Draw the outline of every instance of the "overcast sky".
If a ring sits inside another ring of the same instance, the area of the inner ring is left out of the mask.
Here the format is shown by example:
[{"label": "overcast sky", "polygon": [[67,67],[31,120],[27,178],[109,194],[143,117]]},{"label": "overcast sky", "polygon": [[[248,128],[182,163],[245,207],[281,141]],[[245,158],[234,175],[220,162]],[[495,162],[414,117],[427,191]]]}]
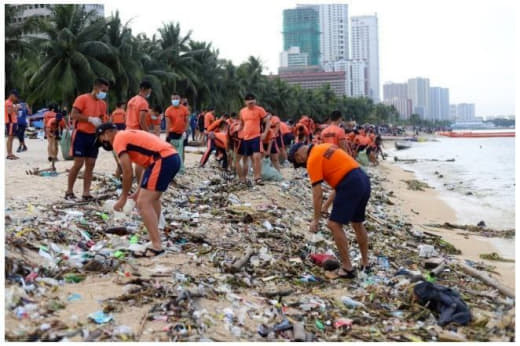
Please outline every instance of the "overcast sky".
[{"label": "overcast sky", "polygon": [[475,103],[477,116],[514,113],[515,93],[515,52],[514,1],[498,0],[488,1],[460,0],[356,0],[333,2],[329,1],[283,0],[206,0],[160,1],[156,0],[140,1],[114,0],[105,4],[105,16],[118,9],[123,20],[132,19],[131,24],[134,34],[144,32],[151,36],[163,22],[178,21],[186,34],[190,29],[194,40],[212,41],[214,47],[219,49],[221,58],[231,59],[237,65],[251,55],[259,57],[269,72],[276,74],[279,64],[279,54],[282,49],[282,10],[288,8],[294,8],[297,3],[347,3],[349,7],[349,16],[377,14],[379,21],[380,72],[381,88],[385,81],[402,82],[417,76],[430,78],[430,85],[450,88],[450,103]]}]

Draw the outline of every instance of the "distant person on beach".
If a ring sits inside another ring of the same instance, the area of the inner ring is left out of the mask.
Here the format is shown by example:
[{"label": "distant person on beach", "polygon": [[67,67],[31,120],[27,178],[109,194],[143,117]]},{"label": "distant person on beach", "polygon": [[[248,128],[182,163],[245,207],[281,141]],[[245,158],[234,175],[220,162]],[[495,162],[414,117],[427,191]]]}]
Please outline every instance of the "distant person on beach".
[{"label": "distant person on beach", "polygon": [[215,108],[213,107],[209,107],[207,112],[204,115],[204,127],[205,135],[208,128],[215,120],[215,116],[214,111],[215,113]]},{"label": "distant person on beach", "polygon": [[5,133],[8,139],[6,144],[7,150],[7,159],[12,160],[20,159],[12,153],[13,142],[17,132],[17,118],[18,108],[16,104],[19,98],[19,95],[17,90],[14,89],[9,92],[9,95],[5,102]]},{"label": "distant person on beach", "polygon": [[171,96],[171,105],[166,109],[165,113],[166,125],[167,137],[166,141],[174,140],[178,140],[182,138],[187,129],[189,125],[189,112],[188,108],[181,103],[181,97],[178,93],[174,92]]},{"label": "distant person on beach", "polygon": [[51,168],[54,172],[56,170],[55,166],[55,162],[58,161],[58,144],[61,137],[62,133],[66,126],[62,113],[57,113],[55,117],[49,118],[45,126],[46,135],[48,143],[48,160],[51,164]]},{"label": "distant person on beach", "polygon": [[336,145],[349,154],[353,155],[347,142],[345,130],[338,126],[342,119],[342,115],[340,111],[336,110],[337,111],[333,111],[329,117],[330,125],[323,130],[321,134],[322,142],[325,143],[330,143]]},{"label": "distant person on beach", "polygon": [[162,115],[161,117],[162,109],[160,106],[156,105],[152,107],[151,107],[146,117],[146,122],[150,133],[154,134],[158,137],[160,137]]},{"label": "distant person on beach", "polygon": [[173,146],[153,134],[142,131],[130,130],[118,131],[115,125],[106,122],[97,129],[97,145],[108,151],[114,150],[119,158],[123,173],[121,196],[114,206],[114,210],[121,211],[127,202],[132,185],[132,163],[141,166],[144,171],[140,180],[137,191],[133,195],[141,217],[150,237],[151,247],[148,247],[143,255],[147,257],[152,257],[164,253],[161,242],[158,226],[161,213],[161,196],[180,169],[181,163],[179,155]]},{"label": "distant person on beach", "polygon": [[117,130],[122,130],[126,129],[126,119],[125,102],[119,102],[118,101],[116,109],[112,112],[110,119],[110,123],[111,122],[119,129]]},{"label": "distant person on beach", "polygon": [[[207,147],[206,151],[203,155],[200,162],[200,167],[204,167],[213,151],[216,151],[217,155],[217,161],[220,161],[223,169],[227,171],[229,164],[229,158],[228,153],[230,138],[229,140],[228,125],[227,118],[222,117],[212,124],[208,133]],[[211,127],[216,124],[219,124],[215,127]]]},{"label": "distant person on beach", "polygon": [[195,141],[196,139],[197,120],[197,117],[195,113],[192,113],[189,119],[190,128],[192,137],[192,141]]},{"label": "distant person on beach", "polygon": [[196,139],[199,143],[200,142],[203,140],[204,132],[204,118],[206,111],[206,109],[203,109],[199,115],[197,117],[197,134]]},{"label": "distant person on beach", "polygon": [[[152,86],[149,81],[143,80],[140,84],[140,88],[138,94],[130,99],[127,104],[126,115],[126,128],[138,130],[149,131],[146,119],[149,111],[149,104],[147,100],[150,96],[152,91]],[[135,174],[137,181],[139,181],[142,173],[141,167],[135,164]]]},{"label": "distant person on beach", "polygon": [[90,193],[90,189],[95,165],[98,154],[98,148],[95,143],[96,137],[96,128],[103,123],[102,119],[107,116],[107,107],[104,100],[109,89],[109,82],[105,79],[99,78],[94,81],[92,92],[78,96],[75,100],[72,107],[71,118],[74,122],[74,130],[72,134],[72,141],[70,150],[70,154],[74,157],[74,163],[69,172],[68,179],[68,187],[65,196],[66,200],[77,199],[73,192],[73,188],[79,172],[81,168],[85,165],[85,170],[83,180],[83,192],[82,199],[88,201],[93,199]]},{"label": "distant person on beach", "polygon": [[[256,99],[253,94],[249,93],[245,96],[245,107],[240,110],[239,117],[241,124],[240,131],[242,131],[243,140],[242,140],[238,151],[237,160],[242,163],[238,170],[240,183],[248,185],[247,179],[248,163],[248,159],[252,158],[255,185],[263,185],[263,181],[261,177],[261,163],[262,153],[261,142],[265,139],[270,128],[270,116],[264,109],[256,104]],[[264,130],[261,134],[261,124],[264,123]]]},{"label": "distant person on beach", "polygon": [[339,276],[345,278],[355,278],[355,272],[348,253],[348,243],[343,229],[343,225],[351,224],[355,232],[357,241],[359,245],[362,258],[362,270],[368,270],[368,236],[363,224],[365,220],[365,209],[370,196],[371,187],[369,178],[360,168],[358,163],[349,155],[333,144],[309,145],[299,143],[292,146],[289,155],[289,161],[293,163],[295,168],[306,167],[312,186],[314,213],[314,218],[310,225],[310,232],[317,232],[322,212],[323,193],[321,183],[325,180],[334,190],[334,197],[333,208],[327,226],[331,230],[340,255],[342,266],[338,272]]},{"label": "distant person on beach", "polygon": [[31,115],[32,111],[29,105],[25,102],[21,101],[18,105],[17,129],[17,137],[19,141],[19,146],[17,150],[18,154],[20,152],[27,151],[27,147],[25,143],[25,133],[27,126],[27,116]]},{"label": "distant person on beach", "polygon": [[287,161],[287,148],[289,148],[293,141],[294,137],[291,126],[286,122],[281,121],[280,124],[280,135],[281,141],[280,158],[280,162],[283,163],[286,159]]}]

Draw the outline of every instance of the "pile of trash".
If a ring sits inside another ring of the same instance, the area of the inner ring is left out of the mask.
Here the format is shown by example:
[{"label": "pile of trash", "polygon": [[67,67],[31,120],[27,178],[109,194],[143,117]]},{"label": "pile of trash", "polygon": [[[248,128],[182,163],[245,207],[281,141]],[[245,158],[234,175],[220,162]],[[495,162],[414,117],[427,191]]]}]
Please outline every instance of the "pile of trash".
[{"label": "pile of trash", "polygon": [[[163,243],[166,253],[160,257],[144,258],[139,255],[147,247],[148,236],[135,209],[130,205],[121,213],[114,213],[109,207],[120,191],[120,182],[110,177],[98,177],[94,193],[101,197],[94,203],[8,205],[6,212],[6,295],[5,299],[6,339],[12,341],[336,341],[514,341],[514,297],[461,269],[462,265],[480,273],[493,269],[476,262],[459,263],[456,259],[457,250],[438,236],[421,230],[387,211],[388,197],[383,189],[377,168],[367,168],[373,189],[366,226],[369,233],[371,272],[360,272],[354,280],[339,279],[333,269],[338,267],[335,243],[323,220],[320,233],[314,234],[307,231],[312,215],[311,189],[304,170],[283,169],[284,181],[241,189],[231,177],[212,167],[201,169],[186,166],[186,174],[179,176],[163,196]],[[346,228],[350,254],[354,264],[361,262],[353,230]]]}]

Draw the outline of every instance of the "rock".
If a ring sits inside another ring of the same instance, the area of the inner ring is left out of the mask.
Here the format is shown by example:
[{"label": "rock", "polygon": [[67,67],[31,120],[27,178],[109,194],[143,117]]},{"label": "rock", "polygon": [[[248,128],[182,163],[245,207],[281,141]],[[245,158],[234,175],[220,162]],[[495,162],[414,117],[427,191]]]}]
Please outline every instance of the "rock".
[{"label": "rock", "polygon": [[480,221],[477,225],[479,227],[484,228],[486,227],[486,223],[484,221]]}]

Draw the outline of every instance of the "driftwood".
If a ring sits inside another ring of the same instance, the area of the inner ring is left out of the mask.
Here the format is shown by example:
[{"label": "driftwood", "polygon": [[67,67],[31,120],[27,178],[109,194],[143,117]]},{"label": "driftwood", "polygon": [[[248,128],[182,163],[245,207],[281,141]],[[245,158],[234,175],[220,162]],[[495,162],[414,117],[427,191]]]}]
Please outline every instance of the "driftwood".
[{"label": "driftwood", "polygon": [[233,263],[233,265],[229,268],[230,272],[235,273],[237,272],[249,261],[250,257],[254,255],[255,254],[255,250],[251,249],[249,249],[243,257]]},{"label": "driftwood", "polygon": [[503,294],[514,299],[515,295],[514,290],[511,289],[503,285],[496,280],[490,277],[486,274],[475,269],[469,266],[464,263],[459,263],[460,266],[465,273],[470,275],[482,281],[488,285],[497,289]]}]

